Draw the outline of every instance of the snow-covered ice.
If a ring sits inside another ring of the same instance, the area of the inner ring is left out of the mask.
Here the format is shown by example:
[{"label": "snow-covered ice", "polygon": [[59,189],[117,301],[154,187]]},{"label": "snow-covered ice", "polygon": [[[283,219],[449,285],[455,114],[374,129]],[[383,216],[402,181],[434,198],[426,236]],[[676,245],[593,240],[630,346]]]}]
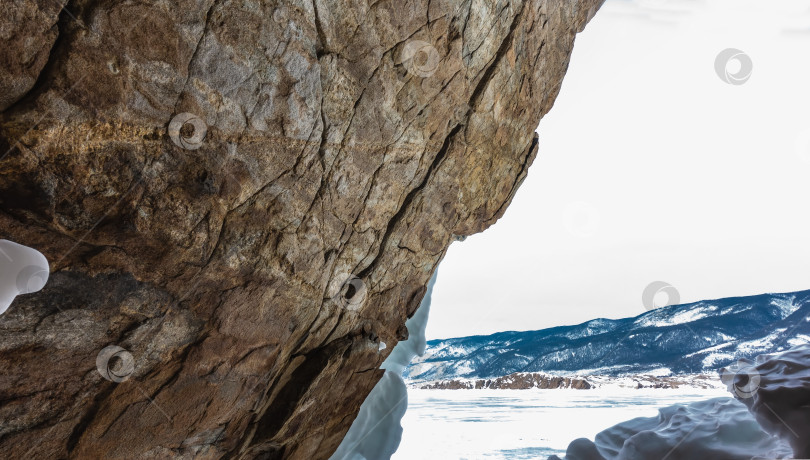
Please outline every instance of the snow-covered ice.
[{"label": "snow-covered ice", "polygon": [[399,448],[392,458],[396,460],[513,459],[544,459],[553,454],[562,456],[571,440],[581,437],[593,439],[596,434],[608,427],[635,417],[655,417],[659,408],[678,403],[686,403],[729,395],[724,388],[696,389],[634,389],[615,386],[607,386],[591,390],[556,389],[550,390],[409,390],[409,406],[402,423],[404,433]]}]

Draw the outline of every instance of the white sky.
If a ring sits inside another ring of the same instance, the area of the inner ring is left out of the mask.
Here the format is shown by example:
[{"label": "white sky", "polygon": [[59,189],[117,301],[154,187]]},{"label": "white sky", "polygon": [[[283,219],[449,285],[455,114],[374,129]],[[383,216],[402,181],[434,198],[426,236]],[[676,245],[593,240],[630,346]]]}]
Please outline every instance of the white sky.
[{"label": "white sky", "polygon": [[[598,317],[619,318],[644,313],[640,294],[649,283],[662,279],[676,287],[683,303],[712,298],[810,289],[810,0],[749,1],[745,0],[608,0],[576,42],[570,67],[554,109],[541,121],[539,155],[506,215],[488,231],[452,245],[439,270],[427,332],[429,339],[574,324]],[[751,79],[739,86],[724,83],[714,71],[715,56],[727,47],[741,49],[754,61]]]}]

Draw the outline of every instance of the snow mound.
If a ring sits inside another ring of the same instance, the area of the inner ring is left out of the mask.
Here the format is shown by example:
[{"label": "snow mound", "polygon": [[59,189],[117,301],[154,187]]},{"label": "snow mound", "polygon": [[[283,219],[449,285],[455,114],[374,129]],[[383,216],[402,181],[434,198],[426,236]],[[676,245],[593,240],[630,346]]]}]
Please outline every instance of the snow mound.
[{"label": "snow mound", "polygon": [[[791,449],[786,443],[766,433],[743,404],[731,398],[717,398],[684,405],[674,405],[660,409],[658,417],[638,418],[619,424],[597,434],[594,441],[582,438],[571,442],[565,456],[565,460],[641,460],[667,458],[672,460],[683,459],[702,459],[749,460],[753,457],[775,458],[791,458]],[[558,456],[551,456],[548,460],[559,460]]]},{"label": "snow mound", "polygon": [[6,240],[0,239],[0,315],[6,311],[17,295],[28,294],[40,291],[45,285],[49,277],[49,265],[47,259],[39,252],[31,248]]}]

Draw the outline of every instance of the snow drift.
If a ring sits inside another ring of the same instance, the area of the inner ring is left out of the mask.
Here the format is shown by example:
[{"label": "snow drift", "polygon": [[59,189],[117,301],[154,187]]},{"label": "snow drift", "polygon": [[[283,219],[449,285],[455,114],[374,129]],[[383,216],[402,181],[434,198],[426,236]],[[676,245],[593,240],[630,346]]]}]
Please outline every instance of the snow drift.
[{"label": "snow drift", "polygon": [[[660,409],[658,417],[638,418],[619,424],[597,434],[593,442],[583,438],[571,442],[565,456],[565,460],[639,460],[667,458],[671,460],[684,459],[704,459],[749,460],[753,457],[776,458],[790,458],[791,448],[784,442],[764,431],[743,404],[731,398],[715,398],[686,405],[675,405]],[[559,460],[558,456],[551,456],[548,460]]]}]

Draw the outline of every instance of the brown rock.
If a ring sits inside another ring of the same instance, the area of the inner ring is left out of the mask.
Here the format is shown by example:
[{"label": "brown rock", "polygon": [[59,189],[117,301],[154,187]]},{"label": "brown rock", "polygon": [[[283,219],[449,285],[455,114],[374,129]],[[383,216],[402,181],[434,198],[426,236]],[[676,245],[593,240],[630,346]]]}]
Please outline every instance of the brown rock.
[{"label": "brown rock", "polygon": [[476,385],[474,385],[470,382],[461,381],[457,380],[451,380],[447,381],[441,381],[435,382],[421,386],[420,389],[443,390],[452,390],[480,388]]},{"label": "brown rock", "polygon": [[[402,325],[418,306],[430,276],[452,240],[484,230],[502,215],[538,151],[534,130],[558,93],[575,37],[602,0],[399,1],[287,0],[280,1],[178,0],[155,2],[76,0],[57,16],[59,1],[20,0],[3,4],[0,31],[4,41],[0,81],[0,232],[5,238],[36,248],[50,259],[52,273],[48,286],[37,294],[19,297],[0,321],[0,449],[7,458],[327,458],[340,442],[364,398],[382,374],[378,366],[402,336]],[[126,350],[103,364],[120,373],[129,355],[135,370],[112,382],[97,370],[97,357],[110,344]],[[351,274],[362,280],[358,286],[343,284]]]},{"label": "brown rock", "polygon": [[[23,96],[33,87],[40,73],[48,61],[49,53],[58,35],[57,21],[63,5],[68,0],[53,0],[44,2],[24,1],[11,1],[0,3],[0,39],[3,45],[0,49],[0,111],[4,110]],[[70,14],[66,9],[64,14]]]}]

